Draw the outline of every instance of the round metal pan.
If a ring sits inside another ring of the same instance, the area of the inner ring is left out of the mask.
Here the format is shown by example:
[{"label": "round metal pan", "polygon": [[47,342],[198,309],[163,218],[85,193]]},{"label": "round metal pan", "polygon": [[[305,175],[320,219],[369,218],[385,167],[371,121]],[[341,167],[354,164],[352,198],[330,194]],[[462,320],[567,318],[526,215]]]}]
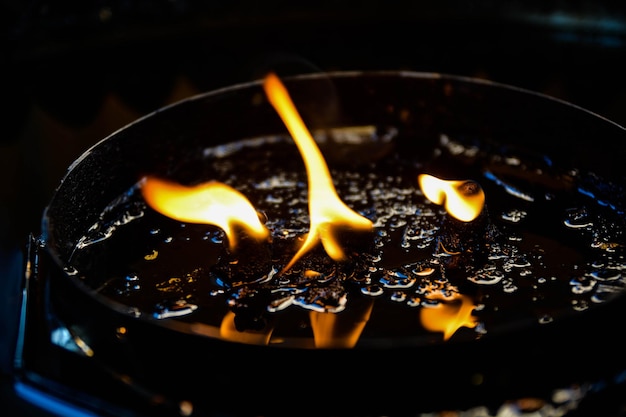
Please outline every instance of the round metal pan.
[{"label": "round metal pan", "polygon": [[[496,406],[508,400],[530,396],[548,397],[556,389],[614,377],[626,369],[625,344],[619,334],[626,322],[626,301],[621,293],[578,314],[566,315],[550,323],[513,322],[476,340],[454,340],[416,345],[396,344],[393,340],[349,349],[304,349],[240,344],[198,334],[189,323],[138,316],[99,294],[94,287],[64,271],[79,239],[110,202],[126,191],[145,173],[168,175],[187,163],[199,163],[204,148],[245,138],[285,133],[284,125],[264,96],[261,81],[202,94],[159,110],[118,131],[91,147],[70,167],[43,215],[40,276],[46,279],[50,313],[93,351],[93,358],[137,385],[161,394],[168,402],[191,401],[197,415],[283,414],[298,415],[371,415],[461,409],[477,405]],[[380,71],[313,74],[286,78],[285,83],[309,127],[376,125],[397,127],[405,133],[400,144],[404,153],[421,153],[431,148],[443,131],[453,135],[479,137],[488,142],[550,157],[554,165],[590,171],[619,187],[626,186],[623,164],[626,159],[626,131],[621,126],[576,106],[540,94],[491,82],[442,74]],[[126,328],[123,338],[117,331]]]}]

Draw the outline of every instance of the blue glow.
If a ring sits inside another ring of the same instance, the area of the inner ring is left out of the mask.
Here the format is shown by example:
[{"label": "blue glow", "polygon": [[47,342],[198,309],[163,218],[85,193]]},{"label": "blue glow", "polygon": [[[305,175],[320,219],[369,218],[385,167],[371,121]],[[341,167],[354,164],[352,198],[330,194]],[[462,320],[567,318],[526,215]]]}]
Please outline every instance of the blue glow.
[{"label": "blue glow", "polygon": [[98,415],[87,411],[74,405],[53,396],[33,387],[18,381],[15,385],[15,391],[18,396],[38,407],[57,415],[64,417],[98,417]]},{"label": "blue glow", "polygon": [[578,192],[589,197],[593,199],[595,199],[595,195],[591,192],[579,187],[578,190]]}]

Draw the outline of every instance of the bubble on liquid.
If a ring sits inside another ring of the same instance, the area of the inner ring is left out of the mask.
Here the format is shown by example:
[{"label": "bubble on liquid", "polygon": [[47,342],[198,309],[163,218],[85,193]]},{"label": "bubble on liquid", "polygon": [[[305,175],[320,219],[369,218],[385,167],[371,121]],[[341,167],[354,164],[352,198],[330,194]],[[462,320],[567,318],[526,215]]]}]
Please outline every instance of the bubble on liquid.
[{"label": "bubble on liquid", "polygon": [[362,287],[361,288],[361,293],[365,295],[372,296],[379,296],[383,294],[384,294],[384,288],[378,285],[367,285]]},{"label": "bubble on liquid", "polygon": [[510,257],[504,262],[504,266],[505,270],[508,268],[512,269],[513,268],[523,268],[531,266],[531,264],[527,259],[525,255],[514,255]]},{"label": "bubble on liquid", "polygon": [[603,234],[601,234],[597,231],[593,231],[593,236],[590,245],[591,248],[595,249],[599,249],[603,250],[608,253],[615,253],[617,248],[620,246],[618,243],[612,242],[607,242]]},{"label": "bubble on liquid", "polygon": [[405,301],[407,297],[406,293],[405,293],[401,291],[395,291],[390,294],[390,300],[396,302],[403,302]]},{"label": "bubble on liquid", "polygon": [[511,294],[518,290],[518,286],[515,284],[513,280],[507,280],[503,282],[502,288],[505,293]]},{"label": "bubble on liquid", "polygon": [[550,323],[554,321],[554,317],[548,314],[545,314],[540,317],[539,316],[538,322],[541,324],[546,324]]},{"label": "bubble on liquid", "polygon": [[364,254],[363,253],[363,258],[365,258],[368,263],[375,264],[380,263],[382,259],[382,256],[380,252],[373,254],[368,253]]},{"label": "bubble on liquid", "polygon": [[506,212],[502,213],[501,218],[506,221],[513,223],[518,223],[522,220],[527,216],[527,212],[526,211],[515,209],[513,209]]},{"label": "bubble on liquid", "polygon": [[599,283],[596,289],[591,298],[591,301],[595,303],[604,303],[608,301],[614,297],[619,293],[623,292],[624,289],[620,286],[608,285],[605,283]]},{"label": "bubble on liquid", "polygon": [[496,270],[480,269],[475,275],[468,277],[468,280],[476,284],[483,285],[494,285],[500,282],[504,278],[504,274],[501,270]]},{"label": "bubble on liquid", "polygon": [[572,309],[575,311],[584,311],[588,309],[589,309],[589,302],[586,300],[572,300]]},{"label": "bubble on liquid", "polygon": [[411,272],[416,275],[422,277],[424,277],[432,275],[435,271],[435,269],[429,266],[425,266],[420,264],[414,268],[413,268]]},{"label": "bubble on liquid", "polygon": [[124,278],[125,284],[125,288],[128,290],[136,291],[141,289],[140,281],[139,278],[138,274],[133,272],[126,275],[125,280]]},{"label": "bubble on liquid", "polygon": [[439,226],[432,223],[430,220],[425,220],[417,217],[412,219],[412,220],[404,230],[401,245],[408,247],[413,245],[421,249],[425,248],[431,245],[436,238]]},{"label": "bubble on liquid", "polygon": [[65,266],[63,269],[66,274],[70,276],[76,276],[78,273],[79,272],[75,267],[71,266]]},{"label": "bubble on liquid", "polygon": [[346,308],[347,298],[347,294],[341,289],[334,289],[311,287],[294,297],[293,304],[309,310],[325,313],[337,313],[342,311]]},{"label": "bubble on liquid", "polygon": [[605,268],[594,270],[589,272],[589,276],[599,281],[615,281],[621,278],[622,276],[621,272],[617,270]]},{"label": "bubble on liquid", "polygon": [[407,223],[406,219],[405,219],[400,216],[394,216],[389,219],[389,220],[386,225],[388,228],[392,230],[399,229],[405,226]]},{"label": "bubble on liquid", "polygon": [[419,296],[415,295],[409,295],[406,301],[406,305],[410,307],[419,307],[421,304],[421,299]]},{"label": "bubble on liquid", "polygon": [[441,304],[439,300],[431,298],[424,298],[422,301],[421,306],[427,308],[433,308],[438,306]]},{"label": "bubble on liquid", "polygon": [[509,255],[506,253],[508,252],[503,245],[497,244],[499,243],[495,243],[491,245],[490,244],[489,252],[487,258],[487,259],[491,261],[495,261],[501,259],[506,259]]},{"label": "bubble on liquid", "polygon": [[165,301],[156,305],[153,313],[153,317],[157,319],[165,319],[175,317],[179,317],[188,315],[192,313],[198,309],[198,305],[190,303],[183,299],[178,299],[173,301]]},{"label": "bubble on liquid", "polygon": [[588,228],[593,227],[593,222],[587,209],[583,207],[581,208],[571,208],[566,211],[565,216],[564,223],[567,227],[574,228]]},{"label": "bubble on liquid", "polygon": [[401,270],[386,270],[383,275],[380,279],[380,283],[386,288],[408,288],[414,285],[416,281],[415,277],[410,276]]}]

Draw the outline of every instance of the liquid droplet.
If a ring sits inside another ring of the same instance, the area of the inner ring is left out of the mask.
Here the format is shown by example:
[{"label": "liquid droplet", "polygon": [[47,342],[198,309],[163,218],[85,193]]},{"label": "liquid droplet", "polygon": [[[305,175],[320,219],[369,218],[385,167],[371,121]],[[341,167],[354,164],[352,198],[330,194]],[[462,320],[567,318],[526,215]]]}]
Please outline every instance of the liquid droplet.
[{"label": "liquid droplet", "polygon": [[189,303],[184,300],[177,300],[173,302],[164,302],[156,305],[154,310],[153,317],[160,319],[165,319],[175,317],[179,317],[183,316],[188,315],[197,310],[198,306],[194,304]]}]

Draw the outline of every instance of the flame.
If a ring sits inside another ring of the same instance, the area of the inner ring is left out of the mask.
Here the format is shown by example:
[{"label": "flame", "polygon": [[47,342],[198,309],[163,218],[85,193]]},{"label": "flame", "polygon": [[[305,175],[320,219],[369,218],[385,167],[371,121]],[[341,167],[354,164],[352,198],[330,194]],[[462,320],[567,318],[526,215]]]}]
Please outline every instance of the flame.
[{"label": "flame", "polygon": [[477,324],[476,319],[472,316],[472,312],[475,307],[470,298],[470,297],[461,294],[448,297],[441,295],[428,298],[445,301],[434,306],[422,308],[420,312],[421,323],[425,329],[435,332],[443,332],[444,340],[448,340],[460,327],[474,328]]},{"label": "flame", "polygon": [[308,178],[310,229],[303,244],[295,255],[283,270],[288,270],[301,257],[315,246],[320,239],[327,254],[336,261],[344,260],[346,256],[335,236],[341,226],[348,226],[356,230],[371,231],[374,224],[368,219],[355,212],[341,201],[337,194],[328,168],[321,152],[311,134],[307,129],[285,87],[280,80],[274,73],[270,73],[264,80],[264,88],[269,100],[280,116],[293,138],[304,160]]},{"label": "flame", "polygon": [[259,241],[269,238],[269,231],[261,222],[255,209],[243,194],[225,184],[215,181],[211,181],[193,186],[186,186],[170,181],[146,175],[141,182],[141,190],[144,198],[151,207],[160,213],[180,221],[215,225],[223,229],[227,236],[231,251],[236,248],[237,235],[234,229],[234,225],[240,225],[254,238]]},{"label": "flame", "polygon": [[462,221],[467,222],[474,220],[483,210],[485,199],[485,195],[482,189],[476,182],[468,180],[443,180],[433,176],[421,173],[418,177],[418,181],[424,195],[432,202],[439,205],[443,204],[447,212],[452,216]]},{"label": "flame", "polygon": [[362,308],[349,312],[345,311],[341,313],[311,311],[309,314],[310,322],[314,336],[315,348],[351,348],[355,346],[358,341],[363,330],[369,320],[373,306],[373,301],[365,304]]}]

